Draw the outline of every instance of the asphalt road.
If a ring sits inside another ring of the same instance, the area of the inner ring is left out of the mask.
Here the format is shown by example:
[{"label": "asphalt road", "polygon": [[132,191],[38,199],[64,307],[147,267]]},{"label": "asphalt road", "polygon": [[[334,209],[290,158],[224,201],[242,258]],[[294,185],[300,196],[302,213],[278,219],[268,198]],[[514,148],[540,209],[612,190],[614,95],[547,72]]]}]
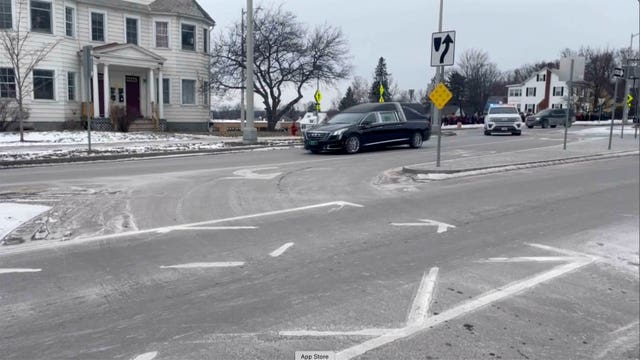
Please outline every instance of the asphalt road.
[{"label": "asphalt road", "polygon": [[[353,155],[311,155],[300,149],[9,169],[0,171],[0,199],[52,204],[50,236],[77,239],[62,243],[51,240],[38,248],[18,246],[0,251],[0,268],[42,269],[38,272],[0,274],[0,358],[9,359],[293,359],[296,351],[327,351],[342,359],[638,359],[638,321],[640,314],[638,270],[639,174],[638,156],[423,183],[392,176],[390,169],[435,160],[435,138],[419,150],[401,148]],[[458,136],[444,138],[443,159],[490,155],[496,152],[517,152],[561,144],[561,130],[526,131],[521,137],[483,137],[480,131],[464,131]],[[587,136],[571,136],[571,141],[601,141]]]}]

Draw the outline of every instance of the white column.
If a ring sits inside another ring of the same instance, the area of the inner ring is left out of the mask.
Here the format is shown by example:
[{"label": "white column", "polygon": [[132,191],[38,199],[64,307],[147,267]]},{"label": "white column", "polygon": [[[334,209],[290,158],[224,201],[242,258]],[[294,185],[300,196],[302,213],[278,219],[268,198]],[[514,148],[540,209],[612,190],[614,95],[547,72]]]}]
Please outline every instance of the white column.
[{"label": "white column", "polygon": [[155,82],[153,69],[150,68],[148,77],[149,91],[148,100],[149,98],[148,104],[149,102],[149,117],[151,118],[153,114],[153,106],[155,94]]},{"label": "white column", "polygon": [[100,114],[99,113],[99,94],[98,73],[98,69],[97,64],[94,59],[93,68],[92,84],[93,90],[93,118],[98,118]]},{"label": "white column", "polygon": [[109,65],[104,63],[103,68],[103,78],[104,100],[104,116],[105,118],[109,118],[110,114],[110,94],[109,71]]},{"label": "white column", "polygon": [[164,91],[163,80],[163,73],[161,69],[158,69],[158,94],[159,92],[158,107],[159,117],[160,119],[164,119],[164,100],[163,95]]}]

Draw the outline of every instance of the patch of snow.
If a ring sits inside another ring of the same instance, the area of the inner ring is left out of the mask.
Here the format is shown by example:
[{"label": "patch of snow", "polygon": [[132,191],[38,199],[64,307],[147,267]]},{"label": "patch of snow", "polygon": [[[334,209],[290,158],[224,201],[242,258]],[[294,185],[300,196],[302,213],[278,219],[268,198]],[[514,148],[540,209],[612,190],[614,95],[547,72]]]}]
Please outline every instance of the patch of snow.
[{"label": "patch of snow", "polygon": [[[484,127],[484,125],[482,124],[467,124],[465,125],[461,125],[460,129],[480,129]],[[458,126],[456,125],[444,125],[443,124],[442,129],[447,130],[454,130],[458,129]]]},{"label": "patch of snow", "polygon": [[[8,132],[0,133],[0,146],[27,146],[50,145],[58,144],[62,145],[77,144],[88,144],[88,135],[86,131],[51,131],[47,132],[27,131],[24,135],[25,142],[19,142],[19,132]],[[124,143],[137,142],[170,141],[188,141],[194,139],[194,136],[187,134],[180,134],[145,132],[128,132],[130,133],[115,132],[93,131],[91,134],[91,140],[92,144],[101,144]]]},{"label": "patch of snow", "polygon": [[44,212],[50,210],[50,207],[41,205],[33,205],[13,203],[0,203],[0,240],[24,223]]}]

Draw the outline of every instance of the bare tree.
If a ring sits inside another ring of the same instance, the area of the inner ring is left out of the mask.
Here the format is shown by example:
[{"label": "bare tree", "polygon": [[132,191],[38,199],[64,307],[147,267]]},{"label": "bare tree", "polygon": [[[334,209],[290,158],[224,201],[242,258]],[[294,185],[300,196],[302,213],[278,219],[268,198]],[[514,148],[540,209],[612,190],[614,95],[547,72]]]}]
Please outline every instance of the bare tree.
[{"label": "bare tree", "polygon": [[355,99],[357,104],[364,103],[368,102],[368,98],[369,86],[367,80],[359,76],[355,76],[352,81],[350,86],[353,92],[354,99]]},{"label": "bare tree", "polygon": [[501,74],[496,64],[489,61],[489,57],[487,53],[477,49],[470,49],[463,52],[458,63],[459,72],[465,79],[465,85],[468,97],[468,102],[474,112],[482,112],[491,93],[492,86],[501,78]]},{"label": "bare tree", "polygon": [[[255,92],[263,100],[269,128],[273,128],[282,115],[288,113],[303,97],[303,89],[310,85],[314,85],[317,80],[326,85],[334,84],[338,80],[345,79],[351,71],[346,39],[340,29],[325,24],[310,31],[302,24],[292,12],[286,11],[281,7],[269,9],[260,9],[255,16],[255,52],[254,56]],[[238,90],[242,88],[241,71],[245,67],[240,24],[236,24],[231,30],[219,36],[213,48],[211,86],[219,94],[224,94],[231,90]],[[284,100],[284,92],[291,88],[296,95],[290,100]]]},{"label": "bare tree", "polygon": [[59,42],[57,39],[50,42],[41,42],[31,41],[31,32],[21,29],[22,11],[22,6],[17,2],[17,22],[14,26],[14,29],[5,29],[0,32],[0,51],[10,64],[12,69],[15,82],[15,97],[18,108],[18,112],[17,116],[19,123],[20,141],[24,143],[24,127],[23,122],[26,113],[24,101],[33,91],[33,82],[31,79],[33,71],[51,52],[55,48]]}]

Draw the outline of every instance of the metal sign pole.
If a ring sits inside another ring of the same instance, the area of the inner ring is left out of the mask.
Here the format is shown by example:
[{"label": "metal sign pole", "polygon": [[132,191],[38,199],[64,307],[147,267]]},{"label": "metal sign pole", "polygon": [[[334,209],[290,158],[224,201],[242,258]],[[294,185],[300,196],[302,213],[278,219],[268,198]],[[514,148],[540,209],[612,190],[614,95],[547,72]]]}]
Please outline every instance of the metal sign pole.
[{"label": "metal sign pole", "polygon": [[569,123],[573,109],[573,92],[574,64],[575,60],[571,59],[570,73],[569,86],[569,99],[568,103],[567,116],[565,122],[564,141],[563,150],[567,150],[567,139]]},{"label": "metal sign pole", "polygon": [[[433,118],[436,123],[438,127],[437,131],[438,135],[437,140],[437,156],[436,167],[440,167],[441,161],[441,153],[442,133],[442,129],[440,109],[437,108],[437,106],[433,106]],[[439,32],[442,32],[443,14],[443,0],[440,0],[439,17]],[[440,83],[442,80],[442,74],[444,67],[442,66],[438,66],[436,72],[436,83]]]},{"label": "metal sign pole", "polygon": [[[91,103],[90,98],[91,100],[91,76],[98,76],[98,74],[93,74],[93,67],[92,46],[83,46],[82,61],[84,69],[84,84],[85,98],[87,101],[87,105]],[[88,151],[88,153],[91,153],[91,117],[87,108],[87,110]],[[98,98],[98,94],[94,94],[94,102]],[[106,93],[105,96],[109,96]]]}]

